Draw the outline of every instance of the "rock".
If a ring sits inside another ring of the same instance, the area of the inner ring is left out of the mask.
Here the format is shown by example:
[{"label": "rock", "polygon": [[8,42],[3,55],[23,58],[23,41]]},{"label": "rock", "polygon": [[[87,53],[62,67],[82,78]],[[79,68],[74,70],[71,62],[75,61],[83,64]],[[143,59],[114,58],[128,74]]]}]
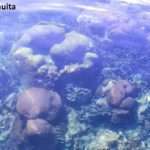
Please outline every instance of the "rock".
[{"label": "rock", "polygon": [[56,92],[52,91],[49,91],[43,88],[32,87],[30,88],[25,90],[21,93],[18,95],[16,108],[19,114],[25,117],[26,118],[30,119],[32,118],[36,118],[43,114],[47,114],[47,113],[53,118],[55,118],[56,115],[60,109],[60,108],[62,104],[60,96]]}]

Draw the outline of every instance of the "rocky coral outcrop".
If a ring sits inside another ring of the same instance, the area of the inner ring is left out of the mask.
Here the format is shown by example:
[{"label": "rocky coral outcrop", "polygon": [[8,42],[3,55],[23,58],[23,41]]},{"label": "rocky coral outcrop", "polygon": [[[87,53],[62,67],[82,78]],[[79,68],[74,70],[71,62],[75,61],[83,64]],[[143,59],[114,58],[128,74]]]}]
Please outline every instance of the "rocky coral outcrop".
[{"label": "rocky coral outcrop", "polygon": [[109,116],[112,123],[119,123],[123,122],[123,120],[131,119],[135,115],[134,111],[135,112],[137,104],[137,102],[135,99],[134,94],[135,90],[135,86],[130,83],[129,81],[125,80],[111,80],[107,82],[106,85],[103,86],[96,91],[97,96],[98,94],[102,97],[104,97],[105,98],[98,100],[101,101],[106,101],[104,102],[97,102],[97,104],[100,108],[102,107],[103,109],[104,105],[107,106],[106,108],[110,107],[111,116],[109,113]]},{"label": "rocky coral outcrop", "polygon": [[[25,143],[31,145],[31,144],[40,147],[44,144],[49,147],[51,147],[55,146],[56,139],[55,135],[56,135],[60,132],[54,132],[56,131],[54,126],[53,125],[54,121],[55,121],[55,125],[59,123],[56,120],[57,120],[57,116],[59,113],[62,107],[62,100],[59,94],[58,93],[51,90],[48,90],[44,88],[34,87],[30,87],[32,88],[25,89],[21,92],[18,94],[17,99],[16,109],[19,115],[18,120],[15,125],[19,128],[15,128],[14,134],[18,137],[22,137],[20,143],[22,145]],[[49,138],[51,142],[53,143],[49,142]]]},{"label": "rocky coral outcrop", "polygon": [[[52,71],[50,71],[52,67],[56,67],[54,63],[49,54],[49,50],[55,43],[60,42],[64,39],[65,31],[65,30],[62,26],[56,25],[52,23],[41,23],[35,25],[28,29],[24,31],[24,33],[21,37],[12,47],[10,54],[12,58],[13,58],[15,63],[14,64],[22,75],[22,80],[26,82],[25,84],[34,84],[30,82],[33,82],[39,85],[39,76],[43,78],[43,79],[47,78],[51,81],[48,86],[53,88],[55,78],[50,72]],[[42,68],[45,68],[46,65],[46,69],[44,73],[45,74],[41,73]]]},{"label": "rocky coral outcrop", "polygon": [[25,117],[26,118],[30,119],[32,118],[36,118],[42,115],[43,114],[50,114],[52,118],[55,118],[57,113],[58,113],[62,105],[61,99],[57,92],[49,91],[43,88],[32,87],[32,88],[27,89],[23,91],[23,92],[18,95],[16,108],[17,108],[18,113]]},{"label": "rocky coral outcrop", "polygon": [[[59,120],[63,125],[62,129],[67,128],[66,133],[59,134],[59,138],[62,139],[64,145],[69,145],[68,149],[79,150],[87,149],[85,150],[117,149],[121,150],[130,149],[150,149],[150,140],[149,136],[150,130],[150,97],[148,92],[138,99],[134,94],[138,93],[132,83],[123,79],[127,78],[133,81],[133,76],[139,75],[140,77],[135,77],[136,82],[144,81],[140,86],[144,83],[143,90],[146,85],[149,89],[149,74],[150,34],[150,14],[147,10],[147,5],[143,11],[139,5],[130,5],[124,0],[110,1],[109,5],[105,3],[103,3],[110,0],[94,1],[86,0],[86,2],[75,2],[73,7],[69,7],[60,3],[53,3],[43,9],[49,9],[52,5],[52,11],[41,12],[36,14],[32,13],[23,13],[16,15],[18,20],[23,19],[21,26],[17,25],[18,30],[42,20],[51,21],[55,22],[35,24],[30,28],[26,30],[23,29],[19,34],[18,31],[9,32],[14,29],[13,25],[18,23],[17,21],[10,23],[12,28],[7,28],[8,35],[0,31],[0,48],[8,47],[7,43],[10,43],[10,35],[16,38],[23,32],[24,32],[19,40],[13,43],[11,54],[15,62],[11,64],[17,67],[19,73],[16,77],[20,79],[23,90],[18,94],[17,101],[16,110],[14,109],[15,101],[12,101],[12,97],[4,98],[15,87],[11,80],[15,79],[8,73],[12,67],[10,65],[7,70],[6,67],[0,64],[0,77],[1,81],[0,86],[0,108],[1,112],[0,119],[0,149],[6,150],[11,149],[10,143],[8,148],[1,148],[1,144],[9,136],[11,131],[13,130],[12,134],[16,136],[15,130],[11,129],[15,120],[12,112],[17,110],[21,124],[21,128],[17,125],[19,133],[22,135],[17,138],[22,140],[21,136],[25,134],[26,139],[23,139],[25,143],[20,149],[33,149],[37,150],[46,149],[54,150],[62,148],[52,148],[48,144],[53,144],[53,140],[49,136],[52,132],[52,127],[57,127]],[[137,115],[136,131],[130,132],[122,130],[125,124],[132,125],[129,123],[134,122],[134,115]],[[62,106],[62,101],[58,93],[48,89],[52,88],[59,91],[64,99],[64,104],[68,114],[63,113],[63,118],[59,112]],[[95,89],[100,82],[100,92],[97,90],[98,95],[94,95]],[[108,78],[117,80],[110,80],[103,85],[101,81]],[[4,19],[4,24],[11,20],[9,15]],[[139,113],[135,114],[136,109],[137,99],[139,105],[137,110]],[[26,84],[25,79],[31,80],[30,84]],[[25,146],[29,141],[31,148]],[[120,137],[121,132],[123,141],[119,141]],[[29,18],[36,17],[30,22]],[[2,106],[4,100],[5,102],[5,108]],[[43,139],[43,134],[48,137]],[[2,22],[2,28],[5,27]],[[128,135],[134,135],[129,138]],[[120,127],[118,123],[122,123]]]},{"label": "rocky coral outcrop", "polygon": [[[111,105],[113,107],[117,107],[123,102],[125,98],[131,96],[134,91],[134,86],[131,84],[126,80],[118,80],[116,81],[109,81],[106,85],[102,90],[102,91],[107,98],[109,105]],[[129,102],[129,99],[128,100]]]}]

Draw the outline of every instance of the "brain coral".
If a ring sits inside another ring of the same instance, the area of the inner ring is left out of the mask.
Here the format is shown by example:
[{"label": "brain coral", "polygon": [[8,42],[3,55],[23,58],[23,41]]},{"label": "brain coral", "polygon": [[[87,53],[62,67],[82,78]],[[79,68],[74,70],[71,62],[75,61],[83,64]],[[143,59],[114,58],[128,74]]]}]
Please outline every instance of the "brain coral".
[{"label": "brain coral", "polygon": [[23,92],[18,95],[17,100],[16,108],[19,114],[20,114],[28,119],[35,118],[43,114],[51,114],[51,116],[52,118],[56,116],[56,115],[60,109],[62,103],[59,94],[53,91],[48,91],[47,89],[41,88],[34,87],[27,89],[23,91]]}]

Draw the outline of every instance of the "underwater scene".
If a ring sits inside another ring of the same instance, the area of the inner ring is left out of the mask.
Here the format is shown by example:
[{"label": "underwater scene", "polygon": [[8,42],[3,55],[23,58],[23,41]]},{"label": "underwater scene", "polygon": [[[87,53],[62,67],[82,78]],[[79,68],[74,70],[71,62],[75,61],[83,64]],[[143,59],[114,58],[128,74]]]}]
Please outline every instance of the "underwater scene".
[{"label": "underwater scene", "polygon": [[20,0],[13,0],[10,2],[3,0],[3,4],[0,3],[0,150],[150,150],[150,0],[42,0],[26,0],[25,2]]}]

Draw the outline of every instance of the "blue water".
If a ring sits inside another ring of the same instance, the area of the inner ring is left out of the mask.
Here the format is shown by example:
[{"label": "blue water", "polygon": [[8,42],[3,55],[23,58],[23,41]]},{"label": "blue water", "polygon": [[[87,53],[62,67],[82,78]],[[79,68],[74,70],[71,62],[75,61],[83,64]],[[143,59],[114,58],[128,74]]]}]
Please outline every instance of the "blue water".
[{"label": "blue water", "polygon": [[[136,0],[132,1],[126,0],[82,0],[75,1],[65,0],[49,1],[47,0],[34,2],[30,1],[23,2],[15,0],[11,3],[16,5],[16,10],[0,10],[0,150],[150,150],[150,118],[149,114],[150,108],[150,26],[150,2],[147,0]],[[8,1],[3,1],[4,5]]]}]

